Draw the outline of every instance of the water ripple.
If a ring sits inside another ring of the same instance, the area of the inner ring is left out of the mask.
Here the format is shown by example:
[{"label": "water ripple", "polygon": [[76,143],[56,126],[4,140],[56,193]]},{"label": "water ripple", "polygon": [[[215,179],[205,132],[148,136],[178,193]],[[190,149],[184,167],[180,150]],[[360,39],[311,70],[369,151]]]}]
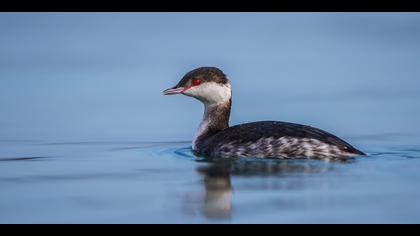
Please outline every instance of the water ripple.
[{"label": "water ripple", "polygon": [[159,152],[159,154],[165,155],[169,155],[173,156],[177,158],[189,160],[196,160],[197,158],[193,153],[192,148],[188,146],[186,147],[177,147],[165,149]]},{"label": "water ripple", "polygon": [[0,158],[0,161],[5,161],[3,162],[10,161],[31,161],[33,160],[48,159],[53,157],[41,156],[36,156],[34,157],[12,157],[4,158]]}]

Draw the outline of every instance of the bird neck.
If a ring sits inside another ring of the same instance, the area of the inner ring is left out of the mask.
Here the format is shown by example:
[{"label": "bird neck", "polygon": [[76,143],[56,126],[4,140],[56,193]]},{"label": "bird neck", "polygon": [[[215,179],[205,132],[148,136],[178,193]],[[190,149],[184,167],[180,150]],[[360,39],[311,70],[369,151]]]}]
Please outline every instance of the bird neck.
[{"label": "bird neck", "polygon": [[218,103],[210,104],[204,104],[205,107],[202,121],[194,137],[193,144],[193,150],[197,150],[200,143],[201,143],[207,138],[215,134],[220,131],[225,129],[229,127],[229,122],[231,107],[231,97],[229,100]]}]

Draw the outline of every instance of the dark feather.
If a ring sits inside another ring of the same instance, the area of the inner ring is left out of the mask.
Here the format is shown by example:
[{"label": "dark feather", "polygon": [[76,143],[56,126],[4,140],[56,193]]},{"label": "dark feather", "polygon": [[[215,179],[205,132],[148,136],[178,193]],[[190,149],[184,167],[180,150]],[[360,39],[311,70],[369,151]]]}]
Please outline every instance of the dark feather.
[{"label": "dark feather", "polygon": [[216,151],[215,148],[221,145],[217,144],[224,144],[232,142],[239,145],[241,144],[257,142],[260,138],[267,138],[271,137],[275,139],[285,137],[303,139],[313,139],[329,145],[335,146],[344,153],[359,155],[366,155],[341,139],[325,131],[309,126],[285,122],[275,121],[260,121],[233,126],[218,132],[208,137],[203,138],[203,142],[198,147],[200,153],[204,155],[211,156]]}]

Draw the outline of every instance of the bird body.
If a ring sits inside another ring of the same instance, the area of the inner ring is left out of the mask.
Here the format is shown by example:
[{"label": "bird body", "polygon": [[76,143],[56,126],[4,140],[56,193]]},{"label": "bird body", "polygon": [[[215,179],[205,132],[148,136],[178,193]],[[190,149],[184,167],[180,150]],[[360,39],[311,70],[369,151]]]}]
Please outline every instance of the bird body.
[{"label": "bird body", "polygon": [[204,114],[203,119],[193,139],[192,148],[197,155],[213,158],[226,158],[247,157],[289,159],[336,159],[347,158],[365,154],[338,137],[320,129],[309,126],[279,121],[262,121],[229,126],[229,122],[232,100],[231,83],[220,69],[213,67],[202,67],[191,71],[185,75],[177,85],[164,91],[164,95],[181,94],[196,98],[204,104]]}]

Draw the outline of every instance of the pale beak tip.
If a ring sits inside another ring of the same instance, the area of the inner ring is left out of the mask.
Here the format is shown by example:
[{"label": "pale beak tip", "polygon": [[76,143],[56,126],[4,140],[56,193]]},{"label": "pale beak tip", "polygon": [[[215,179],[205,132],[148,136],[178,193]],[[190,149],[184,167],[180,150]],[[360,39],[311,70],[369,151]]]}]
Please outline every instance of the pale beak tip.
[{"label": "pale beak tip", "polygon": [[161,93],[161,95],[168,95],[168,90],[171,90],[169,89],[165,89],[167,90],[163,90]]},{"label": "pale beak tip", "polygon": [[162,95],[170,95],[181,94],[184,90],[185,89],[181,87],[179,88],[173,88],[167,89],[162,92]]}]

